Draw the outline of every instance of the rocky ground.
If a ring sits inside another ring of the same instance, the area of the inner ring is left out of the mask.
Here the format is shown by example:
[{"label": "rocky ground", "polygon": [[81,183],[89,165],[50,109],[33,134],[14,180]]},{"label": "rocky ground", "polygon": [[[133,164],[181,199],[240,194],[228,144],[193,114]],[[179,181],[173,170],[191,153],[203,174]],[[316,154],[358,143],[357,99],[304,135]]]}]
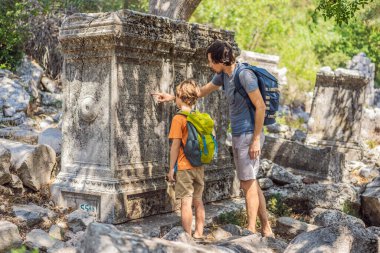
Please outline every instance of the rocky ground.
[{"label": "rocky ground", "polygon": [[[229,204],[223,203],[228,209],[215,211],[211,205],[206,213],[212,215],[206,219],[205,239],[195,241],[185,233],[179,225],[179,217],[175,213],[153,218],[160,222],[153,228],[149,219],[117,226],[94,222],[94,218],[85,212],[58,207],[50,200],[49,185],[58,171],[60,162],[62,97],[60,87],[55,82],[44,76],[43,71],[38,65],[26,59],[16,74],[0,69],[0,252],[9,252],[13,249],[20,248],[16,252],[31,252],[36,249],[41,252],[224,252],[380,252],[380,126],[380,108],[366,108],[363,122],[365,153],[364,160],[346,162],[342,182],[336,183],[317,179],[301,174],[293,174],[291,169],[283,167],[265,159],[261,162],[259,183],[265,194],[271,221],[276,238],[263,238],[259,233],[253,234],[246,230],[246,216],[243,199],[234,200],[233,209]],[[302,143],[306,137],[307,123],[309,115],[305,106],[282,106],[278,123],[267,128],[265,134]]]}]

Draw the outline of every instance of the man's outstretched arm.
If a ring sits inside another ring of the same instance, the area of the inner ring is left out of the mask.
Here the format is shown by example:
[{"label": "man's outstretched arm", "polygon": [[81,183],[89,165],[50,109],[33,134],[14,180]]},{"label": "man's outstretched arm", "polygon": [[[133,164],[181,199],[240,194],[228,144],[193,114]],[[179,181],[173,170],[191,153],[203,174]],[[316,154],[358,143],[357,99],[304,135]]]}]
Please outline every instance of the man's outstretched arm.
[{"label": "man's outstretched arm", "polygon": [[212,92],[217,90],[221,87],[217,85],[216,85],[211,82],[208,83],[200,88],[200,92],[198,94],[199,99],[200,97],[204,97],[208,95]]},{"label": "man's outstretched arm", "polygon": [[[211,93],[211,92],[219,89],[221,87],[216,85],[215,85],[211,82],[208,83],[200,88],[200,92],[198,93],[198,97],[204,97]],[[153,92],[155,93],[151,93],[152,96],[156,96],[159,103],[164,102],[168,102],[174,100],[175,100],[175,96],[167,93]]]}]

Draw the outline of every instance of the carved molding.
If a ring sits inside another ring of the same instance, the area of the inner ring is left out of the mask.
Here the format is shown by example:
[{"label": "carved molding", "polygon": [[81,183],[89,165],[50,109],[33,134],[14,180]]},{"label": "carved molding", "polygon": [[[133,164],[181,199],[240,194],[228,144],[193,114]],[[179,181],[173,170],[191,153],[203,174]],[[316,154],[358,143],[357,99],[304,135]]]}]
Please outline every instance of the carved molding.
[{"label": "carved molding", "polygon": [[204,60],[206,47],[216,38],[227,40],[231,43],[237,52],[239,50],[234,40],[234,32],[210,28],[206,26],[197,24],[190,24],[183,21],[176,21],[161,17],[126,10],[109,13],[85,14],[75,14],[65,19],[61,27],[59,39],[66,58],[74,60],[79,56],[88,58],[99,57],[100,53],[104,57],[108,57],[117,52],[118,57],[129,57],[130,52],[132,57],[134,52],[141,57],[133,57],[140,58],[146,55],[159,57],[170,56],[178,58],[186,58],[195,57],[200,60]]},{"label": "carved molding", "polygon": [[368,84],[370,80],[366,77],[363,75],[350,75],[348,74],[340,75],[324,73],[319,72],[317,75],[316,83],[316,87],[333,87],[356,90],[359,89],[363,89]]},{"label": "carved molding", "polygon": [[[107,178],[97,177],[96,174],[91,176],[73,174],[69,173],[60,173],[55,180],[54,185],[60,187],[73,189],[73,191],[77,190],[84,191],[91,191],[105,193],[122,193],[133,194],[143,192],[155,191],[159,190],[166,189],[167,185],[165,178],[166,172],[162,172],[160,173],[156,173],[151,176],[146,176],[142,175],[123,179]],[[234,170],[232,167],[222,168],[217,168],[205,168],[205,174],[206,182],[222,181],[228,179],[234,178]]]}]

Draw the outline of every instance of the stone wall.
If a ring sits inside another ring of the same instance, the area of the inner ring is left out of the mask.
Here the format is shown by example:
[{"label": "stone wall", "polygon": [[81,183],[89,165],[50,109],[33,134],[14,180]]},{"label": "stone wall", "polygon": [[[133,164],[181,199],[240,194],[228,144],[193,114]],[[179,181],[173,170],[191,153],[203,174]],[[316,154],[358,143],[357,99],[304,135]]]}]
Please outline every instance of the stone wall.
[{"label": "stone wall", "polygon": [[[63,22],[60,32],[60,41],[64,55],[63,78],[65,103],[64,107],[62,157],[62,168],[52,187],[53,199],[59,204],[83,209],[95,213],[100,222],[119,223],[128,220],[174,210],[173,198],[169,191],[165,178],[168,163],[169,145],[167,137],[171,119],[175,113],[174,103],[156,104],[150,93],[156,91],[173,93],[175,85],[187,78],[193,78],[203,85],[211,79],[212,74],[208,66],[205,51],[208,45],[216,38],[228,40],[238,52],[233,32],[212,29],[199,25],[124,10],[111,13],[85,14],[76,14],[69,17]],[[223,94],[219,91],[198,102],[197,109],[209,112],[216,121],[216,135],[219,145],[219,152],[215,163],[206,167],[206,186],[204,197],[206,202],[228,198],[239,194],[230,155],[224,145],[228,121],[227,107],[222,98]]]},{"label": "stone wall", "polygon": [[372,61],[367,57],[365,53],[359,53],[350,60],[347,65],[347,68],[350,69],[359,71],[362,75],[368,78],[369,80],[366,90],[366,104],[369,106],[373,106],[375,101],[375,90],[374,86],[375,70],[375,64],[370,62]]},{"label": "stone wall", "polygon": [[326,68],[317,73],[317,76],[310,118],[308,124],[308,132],[306,140],[306,144],[313,144],[327,146],[333,146],[338,147],[338,150],[350,154],[346,156],[349,159],[361,158],[362,154],[362,150],[360,138],[362,116],[365,99],[366,90],[369,79],[356,70],[338,69],[334,72]]}]

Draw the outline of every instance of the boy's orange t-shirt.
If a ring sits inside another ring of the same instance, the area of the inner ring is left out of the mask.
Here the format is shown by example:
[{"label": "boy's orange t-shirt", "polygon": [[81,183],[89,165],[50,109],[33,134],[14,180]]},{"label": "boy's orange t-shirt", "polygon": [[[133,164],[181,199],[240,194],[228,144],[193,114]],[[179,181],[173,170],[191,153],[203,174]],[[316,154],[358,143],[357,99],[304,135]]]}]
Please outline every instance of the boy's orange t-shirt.
[{"label": "boy's orange t-shirt", "polygon": [[182,115],[175,115],[172,120],[171,126],[169,134],[169,139],[180,139],[182,140],[182,144],[180,147],[179,153],[177,161],[178,165],[178,170],[183,170],[192,169],[193,167],[185,156],[183,149],[186,143],[188,136],[188,132],[186,116]]}]

